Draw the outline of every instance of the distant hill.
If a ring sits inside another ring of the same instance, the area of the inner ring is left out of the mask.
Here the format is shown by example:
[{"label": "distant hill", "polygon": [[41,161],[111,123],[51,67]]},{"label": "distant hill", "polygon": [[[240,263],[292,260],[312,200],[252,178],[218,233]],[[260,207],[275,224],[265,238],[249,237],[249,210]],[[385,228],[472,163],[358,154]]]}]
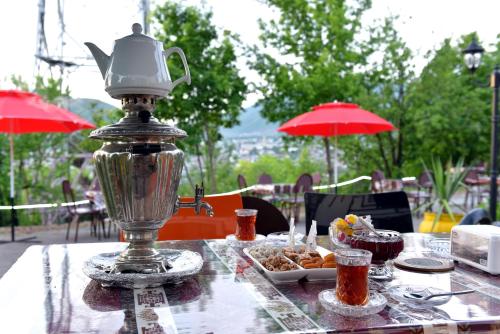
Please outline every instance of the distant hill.
[{"label": "distant hill", "polygon": [[105,110],[116,109],[116,107],[107,103],[95,99],[81,98],[77,98],[75,99],[69,99],[63,102],[63,106],[70,110],[72,112],[80,116],[88,121],[93,122],[92,112],[99,110]]},{"label": "distant hill", "polygon": [[240,124],[232,128],[227,129],[225,128],[221,129],[222,137],[229,138],[243,137],[268,136],[278,136],[277,128],[279,127],[279,124],[270,122],[263,118],[260,113],[261,107],[258,105],[247,108],[240,116]]},{"label": "distant hill", "polygon": [[[224,128],[220,130],[224,138],[275,136],[281,135],[276,131],[279,126],[279,123],[272,123],[263,118],[260,113],[261,107],[257,105],[247,108],[240,116],[240,124],[232,128],[228,129]],[[74,113],[93,123],[92,113],[97,110],[105,110],[116,109],[116,107],[107,103],[95,99],[81,98],[74,99],[69,99],[61,104]]]}]

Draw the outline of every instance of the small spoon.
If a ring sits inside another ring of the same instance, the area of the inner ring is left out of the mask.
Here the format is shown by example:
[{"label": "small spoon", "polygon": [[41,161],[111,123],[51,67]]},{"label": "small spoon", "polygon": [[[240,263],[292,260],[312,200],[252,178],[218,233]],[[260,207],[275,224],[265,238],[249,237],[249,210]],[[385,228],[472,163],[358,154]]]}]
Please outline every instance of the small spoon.
[{"label": "small spoon", "polygon": [[376,230],[372,225],[365,221],[363,217],[361,216],[359,216],[358,219],[361,223],[377,236],[377,237],[382,238],[383,236],[379,233]]},{"label": "small spoon", "polygon": [[474,290],[464,290],[462,291],[446,292],[442,293],[426,295],[421,294],[413,292],[414,293],[406,293],[405,292],[404,297],[411,299],[424,300],[428,300],[435,297],[448,296],[466,294],[471,293],[476,291]]}]

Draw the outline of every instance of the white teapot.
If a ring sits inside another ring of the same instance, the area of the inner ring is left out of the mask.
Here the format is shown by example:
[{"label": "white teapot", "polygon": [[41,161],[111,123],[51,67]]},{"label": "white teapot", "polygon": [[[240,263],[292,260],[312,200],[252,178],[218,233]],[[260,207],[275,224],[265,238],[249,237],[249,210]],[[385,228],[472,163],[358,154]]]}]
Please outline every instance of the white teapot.
[{"label": "white teapot", "polygon": [[[147,36],[142,33],[142,26],[136,22],[132,27],[133,34],[117,40],[115,42],[112,54],[109,56],[91,42],[84,43],[90,50],[97,63],[102,75],[105,80],[105,90],[114,98],[120,98],[125,95],[136,95],[140,94],[164,97],[170,93],[174,87],[183,82],[190,84],[191,80],[190,74],[185,55],[181,48],[175,47],[163,50],[163,43]],[[166,63],[166,59],[173,53],[178,53],[183,63],[185,75],[172,82]]]}]

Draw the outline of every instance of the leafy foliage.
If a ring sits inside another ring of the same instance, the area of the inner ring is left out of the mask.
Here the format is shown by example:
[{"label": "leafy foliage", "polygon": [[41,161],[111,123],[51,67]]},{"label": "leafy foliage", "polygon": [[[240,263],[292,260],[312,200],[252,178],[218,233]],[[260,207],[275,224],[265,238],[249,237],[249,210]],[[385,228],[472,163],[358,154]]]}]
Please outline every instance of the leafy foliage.
[{"label": "leafy foliage", "polygon": [[407,158],[415,164],[419,158],[427,159],[431,156],[444,160],[450,157],[454,160],[463,157],[467,163],[487,160],[489,148],[490,114],[491,92],[477,85],[464,67],[461,51],[470,40],[472,36],[466,36],[458,46],[452,46],[451,41],[447,38],[433,56],[429,55],[429,62],[413,85],[411,94],[410,123],[406,134],[408,142]]},{"label": "leafy foliage", "polygon": [[[202,11],[194,7],[185,7],[175,2],[168,2],[154,10],[153,20],[161,26],[161,31],[155,36],[164,42],[165,49],[176,45],[186,51],[192,80],[191,86],[183,85],[176,87],[169,97],[159,103],[157,113],[163,120],[172,120],[189,134],[188,138],[178,144],[187,151],[196,154],[200,159],[199,167],[202,181],[204,177],[204,166],[207,166],[210,174],[210,192],[217,192],[217,184],[216,161],[218,153],[216,143],[222,138],[219,131],[220,127],[231,127],[238,124],[238,118],[247,88],[236,67],[236,53],[234,45],[238,38],[225,30],[220,37],[216,27],[211,23],[212,15],[211,11]],[[182,66],[176,62],[170,61],[169,67],[173,79],[184,75]]]},{"label": "leafy foliage", "polygon": [[362,107],[390,121],[399,130],[390,132],[381,133],[374,136],[352,137],[345,138],[342,143],[345,155],[345,161],[357,163],[356,169],[364,168],[364,174],[368,174],[375,169],[383,170],[388,177],[404,176],[403,169],[407,152],[407,129],[411,127],[410,116],[410,105],[408,94],[415,76],[411,63],[413,54],[394,28],[395,17],[388,17],[378,26],[371,30],[367,48],[371,47],[380,50],[372,54],[369,58],[363,74],[362,86],[357,101]]},{"label": "leafy foliage", "polygon": [[[324,165],[318,161],[311,159],[308,149],[304,149],[297,160],[292,160],[290,157],[280,158],[270,155],[262,155],[254,162],[244,161],[240,161],[236,168],[236,175],[241,174],[245,176],[249,185],[256,184],[260,175],[264,173],[271,175],[274,183],[294,183],[299,176],[304,173],[309,173],[311,174],[324,171]],[[237,187],[236,180],[236,176],[234,179],[233,189]]]},{"label": "leafy foliage", "polygon": [[430,168],[429,170],[424,162],[424,167],[431,172],[431,179],[433,187],[433,201],[425,205],[426,208],[436,212],[434,223],[431,232],[434,228],[434,225],[440,218],[443,213],[447,213],[455,223],[454,212],[452,208],[453,205],[451,201],[452,198],[463,184],[464,179],[467,171],[464,167],[464,159],[459,159],[454,167],[450,159],[446,165],[442,164],[441,160],[432,158]]},{"label": "leafy foliage", "polygon": [[[264,97],[260,102],[263,106],[262,115],[271,121],[283,122],[309,110],[315,105],[336,100],[350,103],[358,95],[361,77],[355,70],[366,62],[366,51],[356,39],[361,27],[361,15],[372,3],[368,0],[347,1],[343,0],[327,0],[310,2],[303,0],[266,0],[266,4],[273,7],[281,14],[278,20],[268,22],[260,21],[261,39],[265,48],[271,47],[276,51],[272,53],[256,46],[250,49],[255,59],[250,65],[263,77],[263,83],[257,87]],[[329,165],[330,180],[332,172]]]}]

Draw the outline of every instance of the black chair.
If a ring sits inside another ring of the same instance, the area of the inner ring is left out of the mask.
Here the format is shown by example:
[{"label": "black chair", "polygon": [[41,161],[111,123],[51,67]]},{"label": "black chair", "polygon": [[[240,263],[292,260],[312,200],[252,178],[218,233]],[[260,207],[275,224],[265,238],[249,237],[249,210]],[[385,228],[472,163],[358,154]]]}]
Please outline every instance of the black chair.
[{"label": "black chair", "polygon": [[485,209],[481,208],[477,208],[468,212],[462,219],[459,224],[460,225],[472,225],[483,224],[488,225],[493,223],[489,214]]},{"label": "black chair", "polygon": [[330,224],[335,218],[343,217],[348,214],[365,215],[371,215],[372,222],[375,228],[380,229],[387,229],[397,231],[402,233],[407,232],[413,232],[413,226],[411,212],[407,196],[404,191],[393,192],[347,195],[340,195],[309,192],[305,193],[306,225],[306,231],[309,231],[313,219],[317,221],[317,226],[318,234],[323,235],[327,235]]},{"label": "black chair", "polygon": [[243,208],[248,209],[254,209],[258,210],[256,225],[256,233],[259,234],[266,235],[270,233],[284,231],[289,231],[289,226],[288,222],[279,209],[270,203],[262,199],[256,197],[248,196],[243,196],[242,199],[243,204]]}]

